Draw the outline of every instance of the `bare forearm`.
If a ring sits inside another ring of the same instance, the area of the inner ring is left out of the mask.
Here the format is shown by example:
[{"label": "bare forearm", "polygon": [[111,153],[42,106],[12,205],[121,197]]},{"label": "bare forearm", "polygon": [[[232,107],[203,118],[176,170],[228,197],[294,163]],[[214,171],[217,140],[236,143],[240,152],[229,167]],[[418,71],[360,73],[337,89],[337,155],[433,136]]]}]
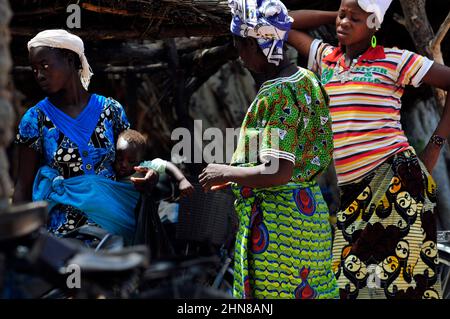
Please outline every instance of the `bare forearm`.
[{"label": "bare forearm", "polygon": [[448,139],[450,136],[450,95],[448,90],[446,99],[445,106],[441,119],[434,133],[440,136]]},{"label": "bare forearm", "polygon": [[290,179],[284,174],[268,174],[266,168],[264,164],[258,166],[252,167],[237,167],[229,166],[225,174],[227,179],[231,182],[234,182],[241,185],[253,188],[262,188],[276,186],[286,184]]},{"label": "bare forearm", "polygon": [[[419,155],[422,161],[430,173],[432,172],[434,168],[438,161],[439,155],[441,151],[441,146],[430,140],[420,155]],[[439,123],[434,133],[435,134],[444,138],[448,139],[450,135],[450,95],[447,94],[444,110]]]},{"label": "bare forearm", "polygon": [[304,30],[313,29],[318,27],[322,25],[330,24],[334,24],[336,20],[338,13],[337,11],[331,11],[309,10],[296,10],[294,11],[290,11],[289,14],[294,20],[292,24],[292,29]]},{"label": "bare forearm", "polygon": [[450,68],[444,65],[438,63],[434,63],[423,78],[423,83],[439,88],[447,92],[447,95],[443,112],[439,123],[434,133],[442,137],[446,138],[450,138],[450,85]]}]

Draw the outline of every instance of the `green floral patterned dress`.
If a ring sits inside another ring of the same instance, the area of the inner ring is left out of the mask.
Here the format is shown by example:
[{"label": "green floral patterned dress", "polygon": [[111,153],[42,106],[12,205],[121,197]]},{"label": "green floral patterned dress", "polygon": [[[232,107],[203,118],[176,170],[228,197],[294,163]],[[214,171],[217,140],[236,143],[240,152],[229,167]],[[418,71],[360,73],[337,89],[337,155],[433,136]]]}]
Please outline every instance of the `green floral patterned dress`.
[{"label": "green floral patterned dress", "polygon": [[314,178],[327,167],[331,160],[333,147],[331,125],[328,107],[328,96],[314,74],[304,69],[299,69],[294,75],[265,82],[248,110],[242,125],[238,145],[232,159],[232,165],[245,166],[254,166],[271,159],[271,166],[274,159],[284,159],[295,163],[292,178],[288,184],[270,188],[256,189],[233,185],[233,191],[237,199],[235,204],[240,224],[236,240],[235,263],[234,296],[238,298],[338,298],[337,284],[331,269],[331,231],[328,208]]}]

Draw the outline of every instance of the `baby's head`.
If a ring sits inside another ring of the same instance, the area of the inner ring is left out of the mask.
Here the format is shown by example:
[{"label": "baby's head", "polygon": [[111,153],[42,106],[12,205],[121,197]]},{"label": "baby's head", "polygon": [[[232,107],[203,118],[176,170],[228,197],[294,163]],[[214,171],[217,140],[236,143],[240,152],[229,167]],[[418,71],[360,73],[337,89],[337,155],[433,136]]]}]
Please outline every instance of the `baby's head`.
[{"label": "baby's head", "polygon": [[122,132],[119,136],[117,140],[116,149],[116,155],[115,166],[116,176],[120,178],[132,175],[135,172],[134,167],[139,165],[143,158],[145,153],[146,143],[146,138],[142,134],[137,131],[129,129]]}]

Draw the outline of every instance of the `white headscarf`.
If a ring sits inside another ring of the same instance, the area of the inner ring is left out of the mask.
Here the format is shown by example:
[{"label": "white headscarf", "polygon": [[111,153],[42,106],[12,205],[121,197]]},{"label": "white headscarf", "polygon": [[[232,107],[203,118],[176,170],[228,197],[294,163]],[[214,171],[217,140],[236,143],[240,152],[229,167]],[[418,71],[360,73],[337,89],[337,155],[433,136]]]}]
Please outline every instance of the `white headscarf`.
[{"label": "white headscarf", "polygon": [[70,33],[65,30],[59,29],[54,29],[52,30],[46,30],[39,33],[32,39],[28,43],[28,52],[32,48],[41,46],[45,46],[54,48],[67,49],[77,53],[80,59],[81,64],[80,79],[83,86],[87,91],[90,81],[93,74],[88,62],[84,53],[84,46],[83,42],[80,37]]},{"label": "white headscarf", "polygon": [[358,5],[366,12],[370,13],[374,13],[376,18],[376,28],[379,29],[384,19],[384,17],[392,1],[393,0],[358,0]]}]

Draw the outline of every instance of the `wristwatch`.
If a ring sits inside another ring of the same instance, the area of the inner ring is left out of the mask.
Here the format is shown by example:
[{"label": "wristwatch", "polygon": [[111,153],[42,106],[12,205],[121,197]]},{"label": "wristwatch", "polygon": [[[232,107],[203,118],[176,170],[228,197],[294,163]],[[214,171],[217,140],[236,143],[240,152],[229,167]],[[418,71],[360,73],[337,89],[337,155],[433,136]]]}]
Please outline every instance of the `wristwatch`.
[{"label": "wristwatch", "polygon": [[446,139],[438,135],[434,134],[433,134],[430,139],[429,142],[434,144],[438,146],[441,149],[446,141]]}]

